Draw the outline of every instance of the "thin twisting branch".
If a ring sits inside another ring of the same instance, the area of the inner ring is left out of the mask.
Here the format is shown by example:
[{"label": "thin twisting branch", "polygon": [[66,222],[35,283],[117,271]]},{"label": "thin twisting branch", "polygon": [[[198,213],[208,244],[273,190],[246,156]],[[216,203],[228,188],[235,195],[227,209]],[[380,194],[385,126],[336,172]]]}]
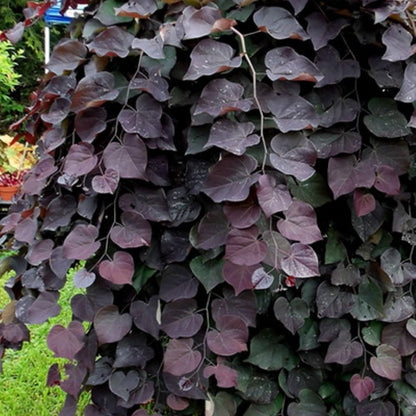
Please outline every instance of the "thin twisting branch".
[{"label": "thin twisting branch", "polygon": [[251,60],[248,55],[246,47],[245,39],[243,34],[233,27],[230,29],[240,38],[241,44],[241,50],[242,48],[241,54],[244,58],[249,66],[252,75],[253,89],[253,97],[256,104],[258,108],[260,116],[260,136],[264,151],[264,155],[262,165],[262,172],[265,173],[265,168],[267,157],[268,151],[266,141],[264,135],[264,116],[262,108],[259,100],[257,94],[257,73]]}]

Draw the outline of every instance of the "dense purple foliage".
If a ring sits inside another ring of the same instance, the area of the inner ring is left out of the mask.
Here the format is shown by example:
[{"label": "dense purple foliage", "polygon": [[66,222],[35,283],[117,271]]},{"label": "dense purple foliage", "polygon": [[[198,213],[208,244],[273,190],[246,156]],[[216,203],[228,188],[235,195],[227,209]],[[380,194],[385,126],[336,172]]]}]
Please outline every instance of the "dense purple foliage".
[{"label": "dense purple foliage", "polygon": [[[40,161],[25,178],[23,193],[0,225],[19,255],[9,259],[17,273],[6,286],[14,300],[5,308],[0,325],[0,348],[18,348],[30,337],[25,324],[42,323],[59,313],[58,298],[68,269],[86,259],[86,266],[74,275],[74,285],[87,290],[72,299],[73,322],[67,327],[53,326],[46,342],[55,355],[69,360],[62,369],[52,365],[47,385],[59,384],[68,395],[61,416],[73,416],[80,391],[90,389],[92,400],[84,416],[143,416],[150,407],[155,414],[273,416],[375,415],[382,416],[413,415],[416,404],[416,327],[414,294],[415,182],[416,75],[413,2],[407,1],[341,0],[327,3],[304,0],[271,1],[219,0],[214,1],[96,0],[70,28],[69,35],[54,48],[45,77],[25,118],[15,125],[38,144]],[[65,0],[63,7],[76,6],[80,0]],[[1,34],[15,36],[16,30]]]}]

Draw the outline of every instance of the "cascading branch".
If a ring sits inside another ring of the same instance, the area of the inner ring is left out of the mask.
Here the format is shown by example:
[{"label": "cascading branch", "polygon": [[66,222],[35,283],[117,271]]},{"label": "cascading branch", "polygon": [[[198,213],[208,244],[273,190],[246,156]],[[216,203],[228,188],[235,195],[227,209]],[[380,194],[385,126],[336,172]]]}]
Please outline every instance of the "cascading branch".
[{"label": "cascading branch", "polygon": [[[13,300],[3,311],[0,326],[1,349],[18,348],[30,337],[25,324],[41,323],[59,313],[58,297],[68,269],[84,259],[86,263],[74,274],[74,285],[86,290],[72,299],[73,321],[66,327],[55,325],[46,340],[55,355],[69,360],[65,367],[51,366],[47,385],[59,384],[68,395],[60,415],[74,416],[78,396],[84,388],[91,392],[91,404],[85,408],[85,416],[138,416],[163,414],[245,416],[413,415],[416,401],[416,329],[414,288],[415,206],[415,123],[416,80],[414,3],[410,1],[359,1],[317,2],[296,0],[270,2],[229,0],[207,1],[91,1],[84,14],[70,26],[69,36],[55,46],[45,76],[24,119],[12,127],[39,146],[40,161],[26,176],[21,197],[0,224],[11,246],[21,253],[10,260],[17,274],[6,284]],[[29,3],[26,25],[43,13],[46,5]],[[21,26],[0,35],[16,41]],[[65,0],[63,10],[83,2]]]}]

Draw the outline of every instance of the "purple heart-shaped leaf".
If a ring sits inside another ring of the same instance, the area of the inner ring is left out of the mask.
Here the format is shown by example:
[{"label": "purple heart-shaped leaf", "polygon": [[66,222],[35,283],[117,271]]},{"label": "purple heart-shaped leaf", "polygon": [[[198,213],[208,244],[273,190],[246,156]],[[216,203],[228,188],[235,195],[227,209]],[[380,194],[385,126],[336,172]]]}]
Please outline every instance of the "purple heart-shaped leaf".
[{"label": "purple heart-shaped leaf", "polygon": [[358,374],[354,374],[350,380],[350,389],[352,393],[357,399],[360,402],[366,398],[371,395],[374,390],[375,386],[373,379],[367,376],[363,378]]},{"label": "purple heart-shaped leaf", "polygon": [[119,181],[119,172],[114,169],[109,168],[105,170],[104,175],[95,175],[92,181],[92,186],[95,192],[103,194],[109,193],[112,194],[116,191]]},{"label": "purple heart-shaped leaf", "polygon": [[402,362],[401,357],[397,349],[387,344],[382,344],[377,347],[376,352],[377,356],[370,359],[370,366],[373,371],[378,375],[393,381],[401,379],[402,366]]},{"label": "purple heart-shaped leaf", "polygon": [[165,371],[176,376],[181,376],[187,373],[194,371],[198,366],[201,361],[202,357],[201,353],[198,351],[193,349],[193,345],[194,341],[191,337],[186,339],[171,339],[168,344],[164,356],[164,371]]},{"label": "purple heart-shaped leaf", "polygon": [[99,272],[102,277],[107,280],[115,284],[132,284],[132,279],[134,272],[134,262],[133,257],[129,253],[122,251],[118,251],[113,254],[113,261],[107,260],[102,261],[99,266]]},{"label": "purple heart-shaped leaf", "polygon": [[47,344],[49,349],[53,351],[56,357],[66,358],[70,360],[74,360],[75,356],[84,346],[83,337],[84,339],[84,329],[82,324],[78,321],[72,321],[67,328],[60,325],[55,325],[50,331],[47,337]]},{"label": "purple heart-shaped leaf", "polygon": [[63,244],[63,254],[67,259],[82,260],[86,260],[98,250],[100,246],[100,243],[95,241],[98,236],[98,229],[93,225],[79,224],[66,237]]},{"label": "purple heart-shaped leaf", "polygon": [[88,272],[85,268],[79,269],[81,270],[76,271],[74,275],[73,276],[73,282],[75,287],[78,288],[86,288],[92,285],[93,282],[95,281],[96,277],[95,273],[91,272]]},{"label": "purple heart-shaped leaf", "polygon": [[122,371],[116,371],[112,373],[109,379],[109,387],[112,393],[116,395],[126,401],[129,401],[130,393],[138,386],[140,379],[139,373],[135,370],[130,370],[127,374]]},{"label": "purple heart-shaped leaf", "polygon": [[110,305],[102,308],[96,313],[93,321],[96,334],[100,345],[107,343],[112,343],[120,341],[130,330],[132,325],[132,317],[128,313],[120,314],[116,305]]}]

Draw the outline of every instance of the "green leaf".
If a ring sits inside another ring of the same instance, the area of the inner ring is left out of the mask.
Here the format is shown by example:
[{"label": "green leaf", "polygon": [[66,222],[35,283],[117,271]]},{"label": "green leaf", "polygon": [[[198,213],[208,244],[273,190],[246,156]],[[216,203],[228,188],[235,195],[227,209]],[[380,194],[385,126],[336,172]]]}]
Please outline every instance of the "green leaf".
[{"label": "green leaf", "polygon": [[298,361],[287,346],[281,343],[281,337],[277,335],[275,331],[271,329],[265,329],[253,338],[250,344],[250,355],[245,361],[255,365],[262,369],[269,371],[279,370],[282,368],[289,370],[297,366]]},{"label": "green leaf", "polygon": [[325,249],[325,264],[330,264],[337,263],[344,260],[347,254],[344,244],[340,241],[339,237],[339,233],[332,228],[330,228],[327,233],[327,239]]},{"label": "green leaf", "polygon": [[381,344],[381,334],[382,330],[384,327],[383,323],[382,323],[378,321],[371,321],[368,327],[366,327],[362,328],[362,334],[364,341],[368,344],[372,346],[377,346]]},{"label": "green leaf", "polygon": [[378,137],[389,138],[395,138],[410,135],[410,130],[407,126],[407,119],[397,108],[397,104],[393,99],[385,98],[374,98],[369,101],[368,107],[372,115],[366,115],[363,120],[369,131]]},{"label": "green leaf", "polygon": [[163,77],[168,78],[170,77],[170,73],[177,61],[176,50],[173,46],[165,46],[163,49],[166,58],[158,60],[145,56],[142,57],[142,63],[143,67],[147,69],[149,73],[150,70],[156,67],[160,68],[160,75]]},{"label": "green leaf", "polygon": [[307,318],[304,325],[297,331],[299,335],[299,350],[307,351],[319,347],[318,336],[319,331],[318,328],[318,324],[310,318]]},{"label": "green leaf", "polygon": [[222,271],[223,266],[225,262],[223,258],[219,258],[206,261],[205,262],[203,256],[198,256],[191,260],[190,265],[191,271],[197,278],[204,287],[209,293],[213,288],[219,284],[224,282]]},{"label": "green leaf", "polygon": [[288,408],[288,416],[326,416],[327,414],[326,407],[323,401],[318,394],[308,389],[303,389],[299,394],[300,403],[291,403]]},{"label": "green leaf", "polygon": [[382,291],[378,284],[372,280],[368,280],[361,283],[358,288],[358,293],[355,304],[350,314],[356,319],[363,321],[370,321],[378,318],[382,315],[383,311],[383,296]]},{"label": "green leaf", "polygon": [[328,191],[328,187],[326,183],[321,175],[316,172],[313,176],[305,181],[297,183],[295,179],[291,177],[287,177],[287,181],[289,189],[293,196],[311,205],[315,208],[322,206],[327,203],[331,201]]},{"label": "green leaf", "polygon": [[212,403],[214,407],[214,412],[212,413],[218,416],[235,416],[237,409],[237,405],[233,397],[227,392],[221,391],[212,399]]},{"label": "green leaf", "polygon": [[416,390],[408,384],[403,381],[399,380],[393,383],[393,388],[396,392],[400,398],[404,399],[407,403],[415,409],[416,407]]},{"label": "green leaf", "polygon": [[284,396],[280,393],[279,393],[275,400],[271,403],[267,405],[251,404],[243,416],[274,416],[278,414],[282,409],[284,400]]},{"label": "green leaf", "polygon": [[122,6],[125,3],[123,2],[112,0],[106,0],[108,1],[102,2],[95,17],[98,20],[106,26],[110,26],[115,24],[131,22],[133,19],[130,17],[116,16],[114,9]]},{"label": "green leaf", "polygon": [[189,129],[187,138],[187,142],[188,146],[186,151],[186,155],[191,155],[200,153],[205,151],[204,147],[208,140],[209,136],[210,128],[205,125],[203,126],[193,126]]},{"label": "green leaf", "polygon": [[136,292],[139,292],[149,279],[155,274],[156,270],[147,267],[147,266],[143,264],[136,268],[135,273],[133,277],[133,286],[136,290]]},{"label": "green leaf", "polygon": [[372,258],[376,258],[380,256],[383,252],[392,246],[392,244],[393,238],[391,234],[384,230],[381,238],[379,242],[376,247],[372,250],[371,255]]},{"label": "green leaf", "polygon": [[237,20],[237,21],[244,22],[250,17],[253,12],[254,8],[254,4],[251,4],[251,5],[244,7],[232,10],[231,12],[227,14],[227,18]]}]

